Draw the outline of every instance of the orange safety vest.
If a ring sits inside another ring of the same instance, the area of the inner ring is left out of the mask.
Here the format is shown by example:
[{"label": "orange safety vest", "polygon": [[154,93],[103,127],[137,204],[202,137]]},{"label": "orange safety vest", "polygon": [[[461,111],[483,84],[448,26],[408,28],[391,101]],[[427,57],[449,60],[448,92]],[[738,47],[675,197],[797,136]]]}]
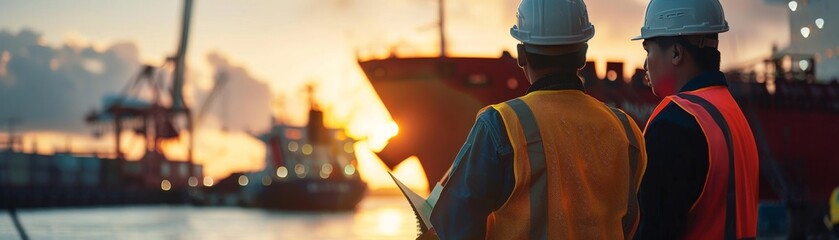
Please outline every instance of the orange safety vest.
[{"label": "orange safety vest", "polygon": [[709,167],[702,193],[689,210],[685,239],[739,239],[756,237],[758,193],[758,154],[755,142],[749,125],[741,110],[725,86],[713,86],[666,97],[654,110],[646,127],[671,101],[696,118],[705,136],[709,153]]},{"label": "orange safety vest", "polygon": [[580,91],[574,90],[546,90],[529,93],[525,96],[492,106],[502,116],[513,150],[515,185],[511,194],[504,204],[489,216],[487,222],[487,239],[618,239],[631,238],[640,219],[636,194],[646,165],[646,156],[642,135],[637,125],[621,110],[611,108]]}]

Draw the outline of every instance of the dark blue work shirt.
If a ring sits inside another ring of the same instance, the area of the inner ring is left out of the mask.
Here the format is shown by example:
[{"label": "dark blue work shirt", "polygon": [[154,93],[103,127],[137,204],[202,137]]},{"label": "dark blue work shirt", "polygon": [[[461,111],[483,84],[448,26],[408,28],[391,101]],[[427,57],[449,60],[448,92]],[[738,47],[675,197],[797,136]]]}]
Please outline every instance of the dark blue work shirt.
[{"label": "dark blue work shirt", "polygon": [[[648,126],[644,133],[647,155],[647,167],[638,194],[641,213],[639,226],[635,238],[640,239],[677,239],[681,237],[686,227],[688,212],[701,193],[703,188],[708,170],[708,146],[704,133],[694,117],[671,101],[654,119],[650,119]],[[709,71],[703,73],[691,80],[682,87],[679,92],[691,91],[712,86],[727,86],[725,76],[720,71]]]},{"label": "dark blue work shirt", "polygon": [[[484,239],[486,232],[486,220],[489,214],[501,207],[511,194],[515,185],[515,179],[513,167],[513,154],[512,145],[508,137],[502,117],[498,111],[490,107],[479,115],[459,153],[454,160],[450,174],[444,184],[444,188],[431,216],[431,221],[440,239]],[[528,93],[541,90],[564,90],[573,89],[584,91],[581,80],[574,74],[567,74],[547,76],[538,80],[528,89]]]}]

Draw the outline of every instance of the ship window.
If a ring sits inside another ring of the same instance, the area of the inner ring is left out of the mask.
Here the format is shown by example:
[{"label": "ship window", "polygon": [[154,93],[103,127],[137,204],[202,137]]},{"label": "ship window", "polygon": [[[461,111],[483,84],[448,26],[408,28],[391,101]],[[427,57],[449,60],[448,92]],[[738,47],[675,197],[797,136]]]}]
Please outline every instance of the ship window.
[{"label": "ship window", "polygon": [[240,186],[247,186],[249,182],[249,181],[248,177],[244,175],[240,175],[238,179],[238,182]]},{"label": "ship window", "polygon": [[344,171],[345,175],[349,176],[354,174],[356,171],[355,167],[351,165],[347,165],[344,167]]},{"label": "ship window", "polygon": [[344,144],[344,151],[347,153],[352,153],[354,152],[354,148],[352,147],[354,147],[352,142],[348,142]]},{"label": "ship window", "polygon": [[301,133],[299,129],[286,129],[285,134],[286,138],[289,139],[298,140],[300,139],[302,134]]},{"label": "ship window", "polygon": [[281,178],[285,178],[288,174],[288,169],[284,166],[280,166],[277,170],[276,172],[277,176]]},{"label": "ship window", "polygon": [[265,186],[270,186],[272,182],[272,178],[268,176],[264,176],[262,179],[262,184]]},{"label": "ship window", "polygon": [[188,179],[188,183],[190,187],[196,187],[198,185],[198,181],[196,177],[192,176],[191,175]]},{"label": "ship window", "polygon": [[487,75],[483,74],[470,74],[466,79],[466,84],[470,86],[485,86],[489,85],[489,78]]},{"label": "ship window", "polygon": [[329,177],[333,170],[333,168],[331,164],[325,163],[327,164],[322,165],[320,175],[321,178],[326,179]]},{"label": "ship window", "polygon": [[312,154],[313,148],[311,144],[305,144],[302,146],[302,150],[303,154],[308,155]]},{"label": "ship window", "polygon": [[301,164],[296,164],[295,167],[295,172],[299,178],[301,178],[305,177],[305,166],[304,166]]},{"label": "ship window", "polygon": [[291,141],[290,143],[289,141],[288,147],[289,151],[294,152],[296,152],[297,151],[299,146],[297,142],[295,141]]},{"label": "ship window", "polygon": [[180,165],[179,163],[179,176],[182,178],[186,177],[188,174],[188,169],[189,171],[187,164],[185,164],[181,163]]},{"label": "ship window", "polygon": [[161,181],[161,189],[164,191],[169,191],[171,188],[171,184],[169,180],[165,179]]},{"label": "ship window", "polygon": [[203,185],[206,187],[212,187],[214,183],[213,179],[211,177],[207,176],[205,176],[203,181]]},{"label": "ship window", "polygon": [[164,177],[169,177],[170,173],[171,173],[171,169],[168,163],[167,162],[163,162],[161,165],[161,175]]}]

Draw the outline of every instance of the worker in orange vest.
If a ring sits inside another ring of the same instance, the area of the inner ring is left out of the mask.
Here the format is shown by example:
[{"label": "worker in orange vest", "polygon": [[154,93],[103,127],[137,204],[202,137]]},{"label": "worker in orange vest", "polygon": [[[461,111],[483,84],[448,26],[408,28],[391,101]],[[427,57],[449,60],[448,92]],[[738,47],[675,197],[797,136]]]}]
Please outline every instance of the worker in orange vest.
[{"label": "worker in orange vest", "polygon": [[441,181],[444,187],[431,214],[431,223],[440,239],[630,239],[637,225],[638,215],[636,192],[643,174],[646,158],[640,129],[624,111],[610,107],[586,94],[578,72],[585,65],[588,40],[594,36],[594,26],[589,22],[585,3],[580,0],[522,0],[518,9],[518,23],[510,30],[512,36],[522,43],[517,46],[519,62],[531,84],[526,95],[482,109],[467,139],[446,176]]},{"label": "worker in orange vest", "polygon": [[758,194],[758,153],[749,124],[728,89],[726,79],[720,70],[720,53],[717,49],[718,34],[729,30],[721,5],[718,0],[652,0],[649,4],[641,34],[632,40],[643,40],[643,46],[647,53],[645,65],[647,79],[655,95],[665,98],[654,110],[644,129],[648,159],[647,169],[640,190],[641,222],[636,236],[640,239],[747,239],[756,237]]}]

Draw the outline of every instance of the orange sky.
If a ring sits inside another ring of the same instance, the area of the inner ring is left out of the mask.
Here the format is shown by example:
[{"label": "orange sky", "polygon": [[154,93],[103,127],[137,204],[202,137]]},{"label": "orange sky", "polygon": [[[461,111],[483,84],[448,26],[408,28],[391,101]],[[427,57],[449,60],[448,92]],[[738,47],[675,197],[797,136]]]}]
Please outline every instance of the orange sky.
[{"label": "orange sky", "polygon": [[[390,117],[356,63],[357,57],[368,58],[385,57],[394,49],[399,56],[428,56],[437,55],[436,0],[387,0],[261,1],[235,2],[198,0],[195,4],[189,50],[189,96],[211,89],[214,69],[205,59],[208,54],[217,53],[224,55],[229,64],[244,69],[250,77],[264,84],[282,104],[272,104],[272,112],[288,123],[303,125],[308,105],[300,92],[305,83],[314,82],[318,84],[317,99],[327,112],[328,124],[335,126],[348,126],[351,136],[372,138],[360,145],[376,150],[382,147],[388,134],[385,126],[390,122]],[[100,49],[122,42],[132,42],[138,46],[140,61],[156,65],[175,51],[179,28],[181,1],[153,0],[132,2],[99,0],[93,1],[0,0],[0,28],[15,31],[27,27],[43,33],[45,43],[54,47],[68,43],[79,46],[93,45]],[[509,36],[509,28],[514,22],[516,0],[447,0],[446,7],[448,45],[452,56],[498,57],[503,50],[512,50],[517,42]],[[767,55],[773,41],[782,45],[789,39],[784,6],[765,6],[762,0],[722,0],[732,31],[722,35],[723,66],[728,68]],[[602,70],[606,61],[625,61],[627,76],[643,63],[645,53],[638,42],[630,42],[630,38],[638,34],[647,0],[599,1],[587,1],[590,18],[596,28],[596,36],[590,41],[589,57]],[[243,133],[218,131],[222,122],[216,119],[207,124],[197,133],[208,138],[199,141],[197,159],[207,164],[206,173],[213,176],[223,176],[232,171],[259,169],[264,153],[264,146]],[[390,184],[383,170],[371,160],[362,163],[370,167],[363,174],[372,181],[373,188]],[[80,145],[85,137],[77,137]]]}]

